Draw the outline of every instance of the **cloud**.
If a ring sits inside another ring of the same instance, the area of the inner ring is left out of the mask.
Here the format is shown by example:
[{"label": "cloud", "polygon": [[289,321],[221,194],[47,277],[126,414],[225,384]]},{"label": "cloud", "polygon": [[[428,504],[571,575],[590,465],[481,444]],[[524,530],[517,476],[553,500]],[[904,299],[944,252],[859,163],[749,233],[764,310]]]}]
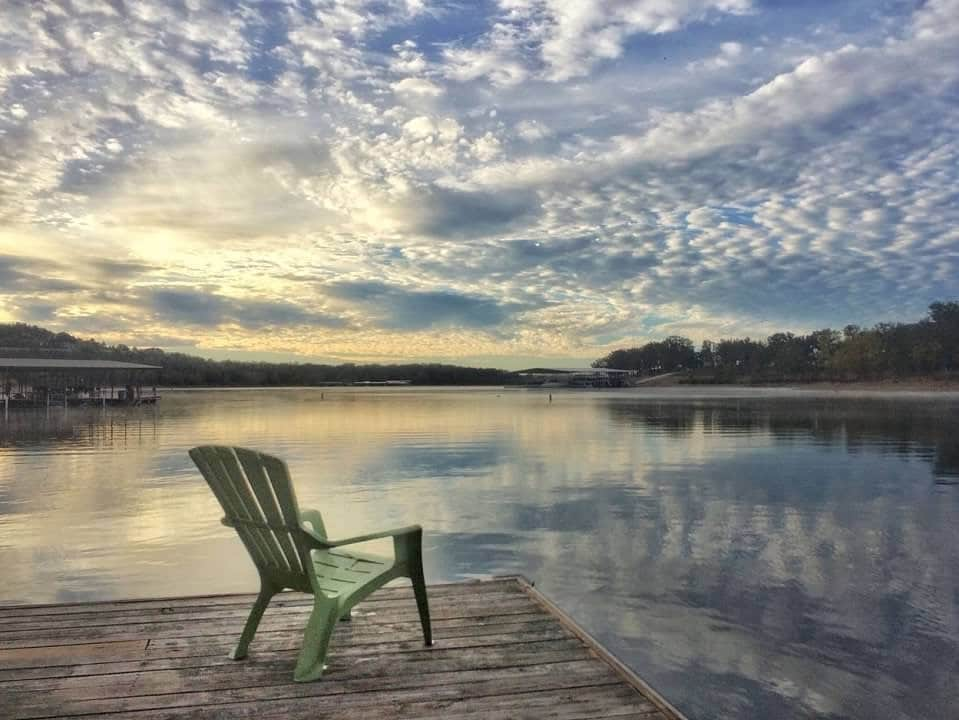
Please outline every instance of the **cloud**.
[{"label": "cloud", "polygon": [[72,292],[83,289],[83,285],[63,276],[63,267],[54,262],[36,258],[11,255],[0,255],[0,294],[9,294],[13,291],[30,294]]},{"label": "cloud", "polygon": [[326,292],[329,297],[344,301],[351,307],[360,309],[378,327],[394,330],[419,330],[448,327],[463,327],[477,329],[488,329],[497,327],[522,310],[523,306],[517,303],[501,302],[491,298],[466,294],[445,290],[419,290],[403,288],[374,281],[346,281],[328,286]]},{"label": "cloud", "polygon": [[714,14],[744,14],[752,9],[751,0],[638,0],[624,2],[620,0],[580,0],[573,4],[561,0],[499,0],[501,19],[472,47],[451,49],[445,54],[451,66],[451,76],[459,80],[468,80],[487,75],[495,85],[512,85],[522,81],[535,66],[525,55],[532,46],[538,56],[534,59],[543,66],[541,74],[551,81],[560,82],[587,75],[598,62],[620,58],[628,38],[639,33],[654,35],[675,32],[692,22],[701,21]]},{"label": "cloud", "polygon": [[93,258],[86,263],[96,272],[102,276],[109,279],[120,278],[129,278],[141,275],[159,269],[155,266],[144,262],[118,260],[106,258]]},{"label": "cloud", "polygon": [[100,182],[88,192],[89,202],[101,206],[100,212],[109,226],[167,231],[174,229],[196,234],[204,240],[275,236],[308,223],[323,224],[330,218],[329,212],[312,201],[309,186],[299,184],[298,179],[306,174],[322,174],[330,165],[328,150],[322,142],[296,137],[300,130],[294,122],[283,128],[278,136],[270,139],[249,137],[230,140],[199,140],[167,145],[146,159],[120,170],[107,182]]},{"label": "cloud", "polygon": [[728,68],[742,61],[744,57],[744,44],[732,41],[721,42],[716,54],[708,59],[690,62],[686,67],[691,71],[705,70],[706,71],[714,71]]},{"label": "cloud", "polygon": [[434,187],[411,194],[405,201],[406,205],[400,214],[408,223],[411,231],[438,238],[476,237],[489,236],[506,232],[520,222],[535,217],[539,210],[539,201],[533,192],[521,192],[501,193],[488,190],[479,191]]},{"label": "cloud", "polygon": [[312,311],[287,302],[263,300],[233,298],[214,293],[182,288],[164,288],[148,291],[144,298],[151,310],[165,320],[175,323],[209,327],[232,324],[251,329],[260,329],[276,326],[312,326],[328,328],[343,328],[346,324],[343,319],[320,312]]},{"label": "cloud", "polygon": [[20,303],[18,307],[21,316],[24,321],[32,323],[43,323],[48,322],[54,319],[59,306],[59,304],[41,300],[33,302],[29,301]]},{"label": "cloud", "polygon": [[418,96],[435,97],[442,95],[444,91],[442,87],[426,79],[420,78],[407,77],[395,83],[391,86],[394,92],[401,95],[405,94]]},{"label": "cloud", "polygon": [[452,46],[444,49],[444,72],[449,78],[461,82],[467,82],[483,78],[487,79],[495,87],[507,88],[518,85],[528,79],[531,73],[524,55],[524,27],[506,22],[496,22],[490,31],[470,46]]},{"label": "cloud", "polygon": [[522,120],[516,126],[515,130],[517,135],[528,142],[534,142],[547,137],[551,134],[549,128],[541,122],[537,120]]}]

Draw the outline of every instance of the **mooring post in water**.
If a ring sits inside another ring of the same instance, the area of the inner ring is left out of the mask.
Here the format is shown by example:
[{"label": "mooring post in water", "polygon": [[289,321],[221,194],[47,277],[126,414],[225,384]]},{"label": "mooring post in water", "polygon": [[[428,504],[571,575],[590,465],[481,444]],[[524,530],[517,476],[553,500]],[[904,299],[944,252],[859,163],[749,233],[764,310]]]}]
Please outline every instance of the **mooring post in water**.
[{"label": "mooring post in water", "polygon": [[551,404],[552,400],[552,395],[553,394],[549,393],[549,401]]},{"label": "mooring post in water", "polygon": [[5,422],[8,418],[9,395],[4,395],[4,416]]}]

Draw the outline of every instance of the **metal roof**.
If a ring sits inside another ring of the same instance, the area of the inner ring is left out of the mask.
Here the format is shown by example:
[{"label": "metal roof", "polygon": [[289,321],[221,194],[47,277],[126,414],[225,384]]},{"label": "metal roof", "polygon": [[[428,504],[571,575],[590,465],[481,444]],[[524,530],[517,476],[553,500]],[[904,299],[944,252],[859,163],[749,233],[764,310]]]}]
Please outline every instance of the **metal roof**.
[{"label": "metal roof", "polygon": [[160,366],[105,360],[80,360],[33,358],[0,358],[0,369],[21,368],[25,369],[68,370],[136,370],[161,369]]}]

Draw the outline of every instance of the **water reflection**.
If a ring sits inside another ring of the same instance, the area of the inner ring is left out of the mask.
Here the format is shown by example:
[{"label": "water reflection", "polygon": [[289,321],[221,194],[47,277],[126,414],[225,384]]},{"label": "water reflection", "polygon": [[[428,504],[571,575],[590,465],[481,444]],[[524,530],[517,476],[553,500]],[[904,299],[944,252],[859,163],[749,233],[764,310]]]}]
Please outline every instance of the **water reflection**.
[{"label": "water reflection", "polygon": [[5,417],[0,418],[0,447],[23,447],[32,445],[53,443],[58,446],[65,444],[94,448],[119,446],[123,447],[132,442],[155,444],[157,427],[158,411],[155,406],[150,408],[112,408],[108,411],[101,409],[84,407],[72,408],[52,408],[9,411]]},{"label": "water reflection", "polygon": [[168,393],[161,407],[20,414],[0,426],[0,561],[8,569],[0,600],[38,601],[170,594],[169,579],[176,572],[180,594],[254,588],[256,577],[238,542],[216,522],[218,509],[184,452],[198,442],[244,443],[283,455],[291,464],[303,504],[323,508],[331,533],[348,533],[389,523],[422,522],[428,529],[428,573],[433,580],[519,572],[527,575],[693,717],[947,717],[959,701],[953,681],[959,662],[959,488],[937,485],[959,478],[959,400],[898,397],[838,398],[776,393],[697,397],[679,393],[557,393],[551,405],[538,393],[501,391],[324,391],[215,391]]},{"label": "water reflection", "polygon": [[848,453],[864,447],[890,453],[935,459],[934,473],[939,480],[959,479],[959,444],[953,434],[958,422],[955,400],[931,397],[916,401],[909,398],[879,397],[826,398],[813,396],[809,398],[792,398],[788,400],[724,399],[683,404],[639,401],[608,403],[614,422],[633,424],[653,432],[662,432],[679,437],[708,433],[733,434],[770,433],[781,443],[790,439],[825,445],[842,445]]}]

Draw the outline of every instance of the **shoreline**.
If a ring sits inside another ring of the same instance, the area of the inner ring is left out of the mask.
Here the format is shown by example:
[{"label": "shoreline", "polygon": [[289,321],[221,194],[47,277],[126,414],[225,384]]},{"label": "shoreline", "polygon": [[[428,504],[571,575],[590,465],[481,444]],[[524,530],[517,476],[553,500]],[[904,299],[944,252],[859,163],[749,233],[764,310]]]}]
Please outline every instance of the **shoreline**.
[{"label": "shoreline", "polygon": [[939,377],[892,378],[873,380],[853,380],[849,381],[827,380],[798,381],[718,382],[690,382],[689,375],[655,378],[643,383],[643,387],[725,387],[787,389],[802,391],[863,391],[886,392],[959,392],[959,376]]},{"label": "shoreline", "polygon": [[851,392],[918,393],[959,393],[959,380],[918,379],[901,380],[851,381],[846,382],[832,381],[765,383],[652,383],[647,387],[723,388],[739,388],[792,390],[802,392]]},{"label": "shoreline", "polygon": [[[938,380],[934,379],[920,380],[851,381],[847,382],[819,381],[804,383],[739,383],[735,382],[721,383],[685,383],[672,378],[659,381],[655,379],[633,386],[618,388],[622,390],[655,389],[659,388],[708,389],[724,388],[733,389],[771,389],[819,392],[827,391],[872,392],[942,392],[959,393],[959,380]],[[446,384],[438,385],[371,386],[271,385],[215,385],[193,386],[158,386],[157,392],[180,392],[218,390],[248,391],[253,390],[301,390],[334,391],[365,389],[369,390],[466,389],[497,391],[502,390],[524,390],[531,389],[521,385],[465,385]],[[556,390],[567,390],[571,388],[552,388]]]},{"label": "shoreline", "polygon": [[[844,390],[861,391],[906,392],[959,392],[959,381],[930,379],[920,380],[912,379],[910,380],[898,380],[841,382],[816,381],[811,383],[788,385],[787,386],[802,390],[825,390],[840,391]],[[771,385],[768,387],[784,387]]]}]

